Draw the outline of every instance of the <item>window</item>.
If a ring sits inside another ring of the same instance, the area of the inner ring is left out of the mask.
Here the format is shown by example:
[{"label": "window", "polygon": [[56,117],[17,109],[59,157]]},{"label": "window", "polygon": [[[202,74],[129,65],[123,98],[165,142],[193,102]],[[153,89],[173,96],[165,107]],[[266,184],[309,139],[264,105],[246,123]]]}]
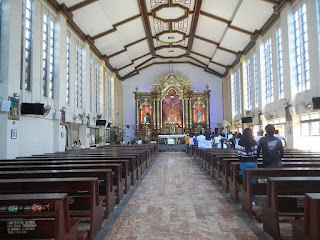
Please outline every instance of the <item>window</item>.
[{"label": "window", "polygon": [[259,105],[259,95],[258,78],[258,71],[257,56],[255,52],[253,56],[254,72],[254,81],[255,97],[255,107],[258,107]]},{"label": "window", "polygon": [[284,98],[283,73],[283,68],[282,45],[281,28],[278,28],[276,32],[277,46],[277,51],[278,69],[278,83],[279,95],[279,99]]},{"label": "window", "polygon": [[294,12],[294,23],[295,45],[295,50],[296,66],[297,84],[297,88],[298,92],[301,92],[310,89],[310,78],[309,55],[308,42],[307,25],[306,6],[304,3],[298,10]]},{"label": "window", "polygon": [[111,119],[112,105],[112,101],[111,103],[112,98],[111,95],[112,97],[111,90],[112,83],[112,79],[109,73],[108,76],[108,111],[109,119]]},{"label": "window", "polygon": [[1,28],[2,20],[1,22],[2,16],[2,0],[0,0],[0,46],[1,44]]},{"label": "window", "polygon": [[43,20],[43,51],[42,70],[42,74],[43,72],[42,79],[42,94],[43,96],[47,96],[47,82],[48,76],[47,72],[48,66],[48,39],[49,23],[49,19],[47,15],[45,14],[44,13]]},{"label": "window", "polygon": [[30,91],[31,91],[31,71],[32,57],[31,59],[32,51],[32,20],[33,6],[33,2],[30,0],[26,0],[25,11],[25,72],[24,89]]},{"label": "window", "polygon": [[99,78],[99,65],[97,62],[95,65],[95,91],[96,89],[95,93],[96,107],[96,113],[100,113],[100,98],[99,83],[100,85]]},{"label": "window", "polygon": [[241,70],[239,67],[238,72],[238,93],[239,101],[238,99],[239,103],[238,112],[241,113],[242,111],[242,97],[241,93],[242,95],[241,84]]},{"label": "window", "polygon": [[43,42],[43,46],[42,51],[43,49],[42,62],[42,94],[43,96],[47,96],[49,89],[49,97],[53,99],[54,73],[54,37],[55,23],[51,20],[49,20],[49,18],[45,13],[43,16],[43,39],[42,37]]},{"label": "window", "polygon": [[50,40],[49,44],[50,48],[49,55],[49,97],[51,98],[55,97],[53,96],[54,94],[54,37],[55,23],[52,21],[50,21]]},{"label": "window", "polygon": [[301,125],[301,135],[304,136],[319,136],[320,134],[320,115],[319,113],[315,113],[313,114],[305,115],[300,117]]},{"label": "window", "polygon": [[273,80],[272,61],[272,45],[271,38],[269,38],[264,44],[264,48],[265,66],[265,74],[266,92],[266,102],[269,103],[273,102],[274,101],[273,96]]},{"label": "window", "polygon": [[252,60],[248,59],[246,65],[247,81],[247,105],[248,109],[252,109],[252,78],[251,65],[251,61]]},{"label": "window", "polygon": [[239,103],[238,99],[239,95],[238,76],[237,72],[235,71],[233,76],[234,92],[234,108],[235,114],[239,114]]},{"label": "window", "polygon": [[81,47],[77,44],[76,47],[76,54],[75,73],[75,98],[76,106],[82,108],[82,53],[83,55]]},{"label": "window", "polygon": [[89,93],[90,97],[90,111],[92,111],[92,84],[93,80],[92,82],[93,74],[93,69],[94,71],[93,66],[93,61],[91,57],[90,60],[90,90],[89,88],[90,94]]},{"label": "window", "polygon": [[70,104],[70,68],[71,52],[71,38],[68,34],[67,39],[67,56],[66,73],[66,103],[69,104]]}]

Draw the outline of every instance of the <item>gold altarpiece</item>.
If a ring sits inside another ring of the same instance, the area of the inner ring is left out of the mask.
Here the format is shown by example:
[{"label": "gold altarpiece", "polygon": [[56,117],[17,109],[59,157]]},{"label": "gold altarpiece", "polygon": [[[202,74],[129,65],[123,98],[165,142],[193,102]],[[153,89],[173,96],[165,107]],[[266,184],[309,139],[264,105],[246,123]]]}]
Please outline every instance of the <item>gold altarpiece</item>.
[{"label": "gold altarpiece", "polygon": [[136,139],[140,138],[146,142],[157,139],[158,135],[169,134],[177,134],[198,132],[203,128],[206,130],[210,130],[210,111],[209,102],[211,89],[210,91],[207,84],[205,91],[193,91],[190,80],[183,73],[164,73],[157,77],[152,87],[152,92],[140,92],[137,87],[135,93],[136,125]]}]

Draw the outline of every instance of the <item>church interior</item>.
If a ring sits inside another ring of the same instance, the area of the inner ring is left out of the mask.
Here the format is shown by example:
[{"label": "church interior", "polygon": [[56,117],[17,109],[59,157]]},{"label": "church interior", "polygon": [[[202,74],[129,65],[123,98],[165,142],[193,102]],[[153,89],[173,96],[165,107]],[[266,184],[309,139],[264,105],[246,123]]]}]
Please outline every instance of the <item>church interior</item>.
[{"label": "church interior", "polygon": [[[318,143],[320,137],[320,0],[34,0],[0,0],[0,183],[0,239],[67,239],[74,240],[125,239],[129,240],[148,239],[320,239],[320,149]],[[264,152],[257,156],[257,167],[241,172],[241,158],[230,140],[249,128],[255,138],[262,129],[267,139],[266,126],[271,124],[283,139],[282,168],[264,168]],[[226,137],[225,148],[212,143],[208,149],[191,144],[188,139],[206,132],[212,139],[216,136]]]}]

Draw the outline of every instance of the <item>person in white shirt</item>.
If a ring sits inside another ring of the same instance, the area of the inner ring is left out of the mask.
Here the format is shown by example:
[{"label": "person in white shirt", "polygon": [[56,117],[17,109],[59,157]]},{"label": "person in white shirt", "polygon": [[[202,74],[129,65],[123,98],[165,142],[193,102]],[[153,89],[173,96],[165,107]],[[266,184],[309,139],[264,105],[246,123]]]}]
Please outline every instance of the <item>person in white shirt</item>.
[{"label": "person in white shirt", "polygon": [[205,137],[201,132],[199,136],[197,136],[198,143],[198,147],[200,148],[204,148],[205,138]]},{"label": "person in white shirt", "polygon": [[139,140],[137,142],[139,145],[142,144],[142,141],[140,137]]},{"label": "person in white shirt", "polygon": [[213,148],[212,147],[212,145],[210,133],[206,132],[205,133],[205,137],[204,148],[209,149]]},{"label": "person in white shirt", "polygon": [[121,145],[125,145],[126,143],[123,138],[122,141],[120,143]]},{"label": "person in white shirt", "polygon": [[189,140],[189,146],[194,145],[193,138],[196,136],[192,136]]},{"label": "person in white shirt", "polygon": [[263,130],[259,130],[257,133],[257,135],[258,136],[254,137],[254,141],[255,140],[258,145],[260,140],[262,137],[265,137],[263,136],[264,132]]},{"label": "person in white shirt", "polygon": [[282,143],[284,148],[288,145],[287,144],[285,137],[281,135],[279,135],[279,130],[275,130],[275,132],[274,136],[278,138]]}]

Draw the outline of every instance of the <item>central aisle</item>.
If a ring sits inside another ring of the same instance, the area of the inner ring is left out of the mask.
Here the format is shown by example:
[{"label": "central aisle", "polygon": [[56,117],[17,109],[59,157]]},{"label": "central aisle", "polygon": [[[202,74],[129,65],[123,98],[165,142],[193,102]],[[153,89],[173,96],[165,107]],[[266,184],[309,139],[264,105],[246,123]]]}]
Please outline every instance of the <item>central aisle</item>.
[{"label": "central aisle", "polygon": [[234,239],[241,239],[245,240],[258,239],[247,225],[213,185],[210,180],[190,158],[186,153],[180,152],[164,152],[159,155],[156,161],[143,180],[105,238],[105,240],[126,239],[145,239],[149,240],[154,239],[188,239],[192,240],[209,239],[221,240]]}]

